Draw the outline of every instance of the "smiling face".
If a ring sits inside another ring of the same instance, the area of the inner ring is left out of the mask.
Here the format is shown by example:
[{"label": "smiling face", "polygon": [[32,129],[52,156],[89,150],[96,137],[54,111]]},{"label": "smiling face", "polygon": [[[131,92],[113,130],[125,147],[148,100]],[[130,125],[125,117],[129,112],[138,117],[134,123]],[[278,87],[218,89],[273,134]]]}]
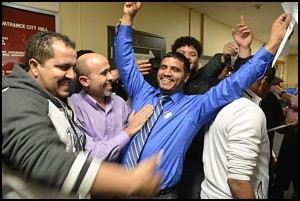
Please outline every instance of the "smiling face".
[{"label": "smiling face", "polygon": [[178,59],[179,58],[169,57],[165,57],[162,61],[159,69],[157,74],[157,78],[161,91],[165,94],[172,94],[182,90],[184,84],[187,80],[189,76],[188,77],[188,73],[184,70],[184,62]]},{"label": "smiling face", "polygon": [[68,97],[69,95],[70,81],[75,78],[75,73],[73,68],[75,64],[76,60],[76,51],[72,48],[67,46],[60,40],[54,39],[52,46],[54,55],[52,58],[45,60],[44,64],[42,64],[35,59],[30,59],[29,64],[31,68],[30,71],[30,75],[35,78],[37,82],[53,95],[53,96],[64,99]]},{"label": "smiling face", "polygon": [[174,53],[174,51],[182,53],[185,57],[189,59],[190,63],[190,71],[191,73],[195,72],[196,68],[198,65],[198,61],[202,53],[202,46],[200,42],[196,38],[189,36],[184,36],[177,38],[174,42],[171,47],[171,49]]},{"label": "smiling face", "polygon": [[178,52],[179,52],[186,56],[185,57],[189,59],[190,65],[190,70],[193,70],[197,65],[199,58],[198,54],[196,49],[192,46],[184,45],[186,46],[182,46],[175,50]]},{"label": "smiling face", "polygon": [[98,102],[102,102],[103,101],[105,96],[110,96],[112,92],[112,85],[113,77],[110,71],[110,66],[108,60],[103,56],[99,54],[95,53],[90,53],[82,55],[78,60],[78,62],[77,66],[79,69],[80,74],[79,79],[80,82],[88,94],[98,101]]}]

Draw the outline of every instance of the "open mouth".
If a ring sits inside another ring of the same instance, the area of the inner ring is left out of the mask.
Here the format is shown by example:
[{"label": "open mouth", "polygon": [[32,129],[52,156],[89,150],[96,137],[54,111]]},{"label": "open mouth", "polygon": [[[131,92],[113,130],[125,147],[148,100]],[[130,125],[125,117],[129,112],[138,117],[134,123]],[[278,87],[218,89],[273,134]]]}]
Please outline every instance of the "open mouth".
[{"label": "open mouth", "polygon": [[165,84],[169,84],[173,82],[173,80],[171,79],[166,78],[162,78],[161,81],[161,82]]},{"label": "open mouth", "polygon": [[60,81],[60,85],[67,86],[69,86],[71,81],[69,80],[65,80],[61,82]]}]

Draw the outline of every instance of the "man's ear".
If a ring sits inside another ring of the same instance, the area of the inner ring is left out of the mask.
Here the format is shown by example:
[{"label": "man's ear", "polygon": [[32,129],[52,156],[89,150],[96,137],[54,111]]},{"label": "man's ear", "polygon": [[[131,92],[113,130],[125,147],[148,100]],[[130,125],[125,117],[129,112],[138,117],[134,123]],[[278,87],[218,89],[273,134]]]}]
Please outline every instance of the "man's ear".
[{"label": "man's ear", "polygon": [[29,72],[30,70],[32,74],[36,77],[38,76],[38,65],[40,65],[38,61],[35,59],[30,59],[29,62],[29,68],[30,66]]},{"label": "man's ear", "polygon": [[79,82],[80,82],[82,86],[87,87],[88,87],[90,82],[88,77],[86,76],[79,76]]},{"label": "man's ear", "polygon": [[190,73],[188,73],[187,72],[186,77],[184,81],[184,83],[186,83],[190,76]]},{"label": "man's ear", "polygon": [[260,84],[261,85],[267,85],[269,80],[269,77],[268,76],[264,76],[261,81]]}]

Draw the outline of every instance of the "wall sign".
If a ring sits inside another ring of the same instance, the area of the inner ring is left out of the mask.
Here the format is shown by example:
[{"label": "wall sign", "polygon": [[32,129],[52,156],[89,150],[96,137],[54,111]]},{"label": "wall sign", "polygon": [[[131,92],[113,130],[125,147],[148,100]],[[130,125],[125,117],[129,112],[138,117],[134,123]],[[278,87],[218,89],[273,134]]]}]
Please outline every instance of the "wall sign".
[{"label": "wall sign", "polygon": [[[166,41],[164,37],[155,34],[134,30],[133,29],[132,36],[133,41],[132,43],[135,54],[135,60],[142,60],[154,58],[162,59],[162,58],[166,53]],[[108,59],[112,69],[115,69],[116,67],[114,63],[114,45],[115,27],[113,26],[108,26]]]},{"label": "wall sign", "polygon": [[24,64],[24,60],[25,46],[27,40],[34,34],[40,31],[50,31],[59,32],[59,16],[57,12],[48,11],[15,4],[11,3],[2,3],[2,76],[6,75],[10,73],[13,67],[14,63],[20,63]]}]

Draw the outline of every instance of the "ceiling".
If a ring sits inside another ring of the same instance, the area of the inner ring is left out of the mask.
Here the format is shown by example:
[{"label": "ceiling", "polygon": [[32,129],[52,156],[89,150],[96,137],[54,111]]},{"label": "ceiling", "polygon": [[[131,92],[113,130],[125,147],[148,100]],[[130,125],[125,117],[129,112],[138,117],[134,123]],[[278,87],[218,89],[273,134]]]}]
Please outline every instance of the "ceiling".
[{"label": "ceiling", "polygon": [[[245,22],[254,34],[255,38],[263,42],[267,42],[270,32],[272,24],[278,16],[284,12],[280,2],[174,2],[184,7],[189,8],[196,12],[204,14],[210,18],[223,24],[229,27],[233,27],[238,23],[237,19],[239,19],[242,14]],[[294,32],[291,38],[288,42],[289,48],[289,54],[294,54],[298,55],[298,24],[296,23],[294,27]]]}]

